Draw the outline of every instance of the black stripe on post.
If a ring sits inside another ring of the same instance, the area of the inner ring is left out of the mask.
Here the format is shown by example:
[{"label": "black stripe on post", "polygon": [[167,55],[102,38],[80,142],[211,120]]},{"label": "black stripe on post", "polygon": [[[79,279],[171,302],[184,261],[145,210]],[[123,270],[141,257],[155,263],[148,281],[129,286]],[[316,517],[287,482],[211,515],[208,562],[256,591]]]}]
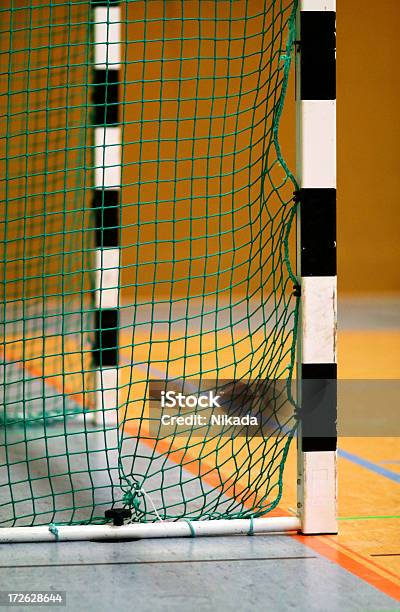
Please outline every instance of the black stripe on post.
[{"label": "black stripe on post", "polygon": [[119,315],[118,309],[100,309],[95,312],[95,341],[93,349],[93,358],[96,366],[101,367],[118,366],[118,337]]},{"label": "black stripe on post", "polygon": [[337,272],[336,255],[336,189],[310,188],[304,188],[295,194],[300,203],[301,233],[301,276],[335,276]]},{"label": "black stripe on post", "polygon": [[302,100],[336,100],[336,13],[327,11],[302,11],[300,15],[301,56],[300,61],[301,79],[300,88]]},{"label": "black stripe on post", "polygon": [[337,373],[337,366],[334,362],[326,364],[302,364],[302,406],[301,411],[302,433],[302,452],[336,450],[337,444],[337,387],[336,383]]},{"label": "black stripe on post", "polygon": [[120,232],[119,225],[119,202],[120,190],[107,190],[95,189],[93,195],[92,206],[95,212],[96,234],[96,246],[99,248],[119,247],[119,236]]},{"label": "black stripe on post", "polygon": [[119,123],[119,70],[101,70],[95,69],[93,77],[92,97],[92,101],[94,109],[94,125],[114,125]]}]

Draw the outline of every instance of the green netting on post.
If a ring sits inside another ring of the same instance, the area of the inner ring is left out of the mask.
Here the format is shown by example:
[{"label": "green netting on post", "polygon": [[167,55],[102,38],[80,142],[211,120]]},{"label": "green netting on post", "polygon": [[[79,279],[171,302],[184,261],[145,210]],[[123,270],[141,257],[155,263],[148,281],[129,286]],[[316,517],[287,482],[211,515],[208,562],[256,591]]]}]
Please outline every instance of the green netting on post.
[{"label": "green netting on post", "polygon": [[[100,331],[96,291],[107,271],[98,267],[99,220],[93,207],[93,191],[98,188],[95,135],[102,109],[96,108],[94,9],[98,3],[36,0],[8,1],[0,10],[1,267],[0,386],[0,525],[101,522],[111,505],[131,507],[134,520],[230,518],[260,516],[276,507],[281,497],[283,469],[295,427],[293,405],[288,399],[294,363],[297,313],[290,262],[294,180],[279,150],[278,131],[288,80],[294,33],[295,0],[142,1],[102,2],[105,33],[114,27],[110,11],[119,5],[120,59],[117,80],[108,65],[103,72],[106,91],[119,90],[115,123],[120,133],[119,238],[118,292],[118,405],[107,407],[99,390],[99,371],[93,348]],[[173,432],[162,429],[158,417],[160,390],[169,388],[199,393],[207,389],[222,389],[229,397],[221,412],[258,415],[262,428],[242,427],[232,435],[229,425],[199,433],[191,427]],[[119,427],[108,425],[104,412],[118,413]]]}]

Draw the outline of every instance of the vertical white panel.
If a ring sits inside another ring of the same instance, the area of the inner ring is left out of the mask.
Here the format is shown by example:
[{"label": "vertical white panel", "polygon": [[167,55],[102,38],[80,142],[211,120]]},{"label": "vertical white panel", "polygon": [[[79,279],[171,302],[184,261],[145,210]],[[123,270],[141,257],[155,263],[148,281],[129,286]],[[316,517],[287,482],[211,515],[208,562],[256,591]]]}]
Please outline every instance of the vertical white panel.
[{"label": "vertical white panel", "polygon": [[336,276],[328,276],[326,277],[302,277],[302,284],[302,363],[306,364],[331,363],[336,363],[336,333],[337,321],[336,288]]},{"label": "vertical white panel", "polygon": [[328,533],[337,533],[337,460],[336,451],[314,451],[310,452],[299,453],[301,459],[299,467],[299,477],[300,489],[298,497],[301,501],[300,513],[303,533],[307,534]]},{"label": "vertical white panel", "polygon": [[94,27],[94,38],[95,42],[94,49],[94,64],[95,68],[104,70],[107,68],[116,70],[120,68],[120,62],[121,18],[120,6],[108,7],[96,7],[93,12],[95,24]]},{"label": "vertical white panel", "polygon": [[114,189],[119,188],[121,183],[121,132],[120,127],[102,127],[95,128],[95,148],[94,152],[95,168],[95,188]]},{"label": "vertical white panel", "polygon": [[100,425],[103,424],[111,426],[118,425],[118,368],[104,368],[98,370],[96,373],[96,396],[96,423]]},{"label": "vertical white panel", "polygon": [[303,100],[298,102],[300,106],[300,120],[298,137],[299,141],[298,163],[299,180],[302,188],[336,188],[336,100]]},{"label": "vertical white panel", "polygon": [[97,308],[117,308],[119,304],[119,276],[120,252],[118,248],[97,249],[95,256],[95,265],[96,285],[95,303]]}]

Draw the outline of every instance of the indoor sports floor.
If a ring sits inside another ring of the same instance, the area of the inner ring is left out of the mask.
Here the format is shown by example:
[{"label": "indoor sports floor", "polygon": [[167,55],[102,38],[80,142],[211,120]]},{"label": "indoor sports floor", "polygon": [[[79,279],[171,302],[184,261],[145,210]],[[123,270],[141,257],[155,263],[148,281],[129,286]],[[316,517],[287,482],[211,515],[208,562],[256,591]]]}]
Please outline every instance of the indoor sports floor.
[{"label": "indoor sports floor", "polygon": [[[306,537],[297,535],[209,538],[102,543],[96,542],[48,544],[17,544],[0,546],[0,582],[3,588],[18,590],[42,590],[55,589],[67,592],[67,609],[76,610],[243,610],[354,612],[400,611],[400,458],[399,437],[348,437],[339,439],[339,535]],[[342,300],[339,304],[339,379],[400,379],[400,299]],[[295,503],[295,450],[293,445],[286,467],[284,493],[279,508],[279,514],[293,514]],[[356,400],[360,406],[370,406],[369,387],[360,385]],[[394,401],[384,385],[376,407],[378,414],[385,403]],[[216,484],[209,480],[203,484],[210,493]],[[92,435],[94,448],[100,433]],[[31,468],[40,471],[40,464]],[[52,386],[58,382],[50,377]]]}]

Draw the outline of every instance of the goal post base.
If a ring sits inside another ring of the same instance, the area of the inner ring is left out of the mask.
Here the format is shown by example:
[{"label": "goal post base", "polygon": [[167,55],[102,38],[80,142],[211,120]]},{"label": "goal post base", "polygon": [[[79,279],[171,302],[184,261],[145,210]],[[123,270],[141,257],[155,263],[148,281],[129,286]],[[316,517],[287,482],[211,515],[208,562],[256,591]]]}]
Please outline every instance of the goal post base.
[{"label": "goal post base", "polygon": [[127,524],[121,526],[107,525],[92,525],[60,526],[52,524],[46,526],[18,527],[4,528],[0,529],[0,543],[43,542],[98,540],[108,541],[153,538],[164,538],[239,535],[248,535],[287,532],[298,532],[301,527],[299,517],[270,517],[265,518],[199,521],[185,521]]},{"label": "goal post base", "polygon": [[301,533],[305,535],[338,534],[337,511],[337,455],[336,451],[303,452],[299,451],[299,467],[298,488],[299,512],[301,523]]}]

